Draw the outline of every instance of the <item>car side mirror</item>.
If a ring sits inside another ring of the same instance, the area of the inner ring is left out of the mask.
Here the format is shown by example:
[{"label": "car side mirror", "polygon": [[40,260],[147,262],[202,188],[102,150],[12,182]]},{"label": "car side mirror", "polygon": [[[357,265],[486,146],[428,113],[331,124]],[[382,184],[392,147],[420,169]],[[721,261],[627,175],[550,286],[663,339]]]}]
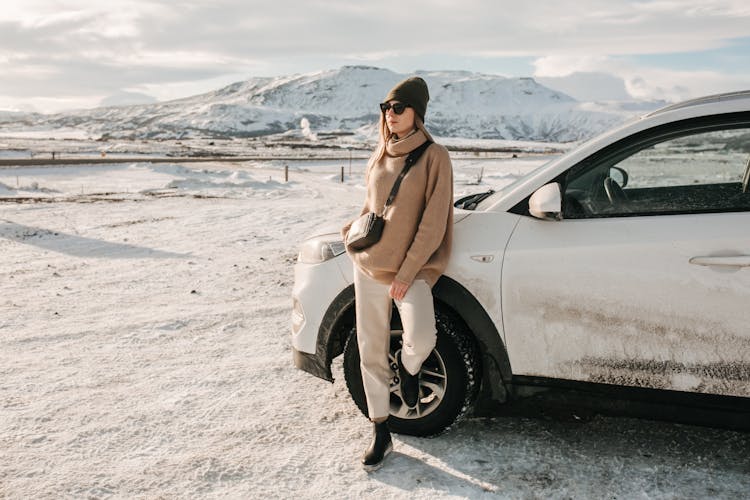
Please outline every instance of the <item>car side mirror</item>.
[{"label": "car side mirror", "polygon": [[558,183],[551,183],[543,186],[535,191],[531,196],[529,200],[529,211],[531,215],[537,218],[545,220],[562,220],[562,206],[561,185]]},{"label": "car side mirror", "polygon": [[627,172],[623,169],[619,167],[611,167],[609,172],[609,176],[618,183],[620,187],[626,187],[628,183],[629,177]]}]

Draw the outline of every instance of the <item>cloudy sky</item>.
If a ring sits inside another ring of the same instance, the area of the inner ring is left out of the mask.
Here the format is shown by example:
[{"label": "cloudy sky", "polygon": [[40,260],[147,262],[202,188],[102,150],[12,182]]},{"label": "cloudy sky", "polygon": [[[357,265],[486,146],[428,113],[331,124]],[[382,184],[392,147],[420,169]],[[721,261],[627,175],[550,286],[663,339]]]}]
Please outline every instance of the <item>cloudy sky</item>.
[{"label": "cloudy sky", "polygon": [[663,99],[672,101],[716,92],[750,89],[750,3],[746,0],[562,1],[448,0],[366,1],[348,0],[179,0],[4,0],[0,13],[0,109],[52,112],[73,108],[173,99],[204,92],[250,77],[312,72],[353,64],[367,64],[406,73],[418,70],[464,70],[509,76],[533,76],[543,83],[582,99]]}]

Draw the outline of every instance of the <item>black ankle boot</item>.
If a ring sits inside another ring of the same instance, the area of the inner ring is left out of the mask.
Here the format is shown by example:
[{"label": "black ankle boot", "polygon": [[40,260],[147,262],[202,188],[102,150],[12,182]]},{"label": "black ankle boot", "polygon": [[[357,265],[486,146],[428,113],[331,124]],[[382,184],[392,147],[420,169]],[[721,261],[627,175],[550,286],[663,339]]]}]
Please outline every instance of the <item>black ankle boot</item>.
[{"label": "black ankle boot", "polygon": [[374,423],[373,432],[373,439],[368,449],[362,458],[362,462],[364,470],[369,472],[379,469],[383,464],[384,458],[392,451],[393,446],[389,430],[387,426],[387,421],[380,423]]},{"label": "black ankle boot", "polygon": [[410,408],[415,408],[419,399],[419,372],[415,375],[410,374],[403,365],[400,354],[399,353],[398,361],[401,395],[406,405]]}]

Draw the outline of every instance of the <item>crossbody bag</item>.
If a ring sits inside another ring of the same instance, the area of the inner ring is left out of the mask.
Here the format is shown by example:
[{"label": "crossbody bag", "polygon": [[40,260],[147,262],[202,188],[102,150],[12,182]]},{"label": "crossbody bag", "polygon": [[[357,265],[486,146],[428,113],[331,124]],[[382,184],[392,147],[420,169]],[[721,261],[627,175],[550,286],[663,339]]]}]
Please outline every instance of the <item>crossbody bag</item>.
[{"label": "crossbody bag", "polygon": [[433,142],[428,140],[421,145],[410,152],[406,158],[405,165],[394,183],[388,198],[380,214],[373,212],[369,212],[361,216],[353,222],[347,234],[346,245],[350,249],[358,251],[365,249],[380,241],[385,223],[384,215],[385,211],[392,203],[399,189],[401,183],[404,177],[412,166],[416,163],[427,148]]}]

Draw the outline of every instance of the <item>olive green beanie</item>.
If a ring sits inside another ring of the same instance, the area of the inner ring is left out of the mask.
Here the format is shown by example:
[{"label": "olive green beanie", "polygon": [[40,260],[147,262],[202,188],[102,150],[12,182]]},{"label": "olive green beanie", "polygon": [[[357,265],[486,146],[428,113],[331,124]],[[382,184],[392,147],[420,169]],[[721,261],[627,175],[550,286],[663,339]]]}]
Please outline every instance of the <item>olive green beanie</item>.
[{"label": "olive green beanie", "polygon": [[394,100],[410,105],[421,119],[424,123],[424,119],[429,98],[428,88],[426,82],[421,77],[411,77],[395,85],[387,95],[383,102]]}]

